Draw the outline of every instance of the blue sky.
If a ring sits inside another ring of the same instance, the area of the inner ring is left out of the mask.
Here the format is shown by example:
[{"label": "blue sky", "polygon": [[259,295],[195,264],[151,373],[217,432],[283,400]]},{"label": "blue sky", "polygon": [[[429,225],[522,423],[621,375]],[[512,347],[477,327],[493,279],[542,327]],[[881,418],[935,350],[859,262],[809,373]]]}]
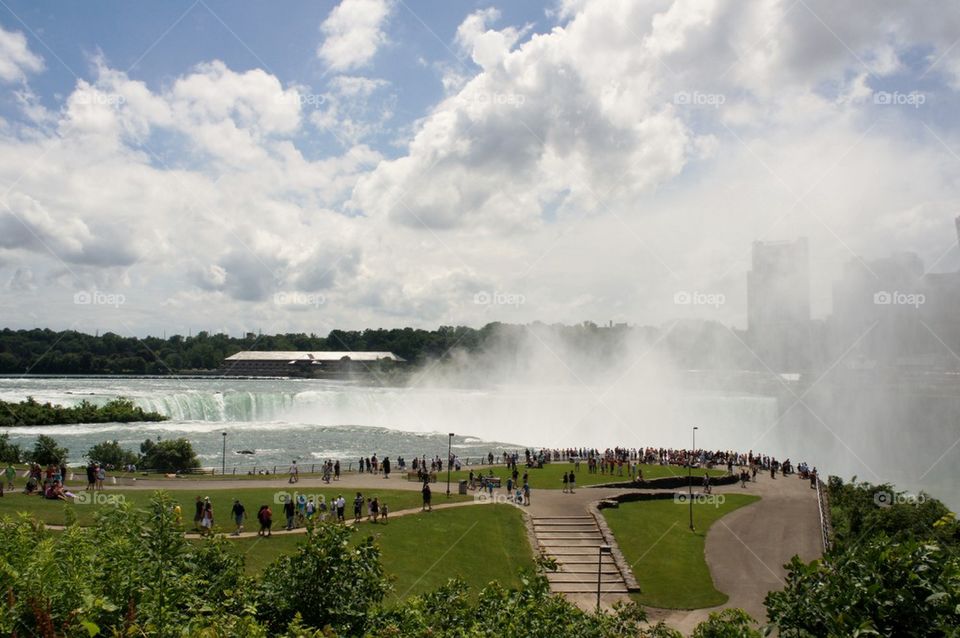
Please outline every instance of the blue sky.
[{"label": "blue sky", "polygon": [[[48,109],[58,109],[79,78],[93,78],[92,58],[101,55],[109,66],[126,71],[130,77],[143,81],[154,91],[168,85],[201,61],[220,60],[236,71],[264,68],[285,84],[300,84],[322,94],[332,75],[315,53],[321,37],[319,26],[337,2],[236,2],[209,0],[202,2],[125,3],[119,2],[57,4],[13,1],[0,8],[0,26],[26,33],[31,49],[46,59],[46,71],[30,83]],[[452,44],[457,28],[467,14],[490,5],[487,2],[413,1],[396,4],[389,21],[389,42],[375,56],[365,75],[391,79],[390,93],[397,98],[392,128],[401,129],[424,115],[442,96],[441,65],[475,72],[475,64]],[[533,32],[547,30],[555,24],[546,15],[547,6],[532,2],[515,2],[500,8],[503,24],[531,25]],[[319,156],[340,153],[336,139],[328,135],[318,135],[302,142]],[[401,152],[392,146],[390,134],[378,138],[378,148],[390,156]],[[4,104],[4,115],[16,117],[16,103],[9,100]]]},{"label": "blue sky", "polygon": [[[334,327],[591,321],[662,325],[680,317],[745,327],[747,273],[752,241],[809,238],[814,317],[831,314],[833,283],[850,263],[869,270],[871,261],[898,251],[916,252],[933,273],[960,268],[953,218],[960,212],[960,103],[960,6],[954,2],[877,0],[866,13],[858,4],[832,1],[558,0],[507,3],[392,0],[339,0],[322,2],[0,3],[0,324],[138,334],[195,330],[325,332]],[[680,292],[702,292],[725,303],[701,306],[675,303]]]}]

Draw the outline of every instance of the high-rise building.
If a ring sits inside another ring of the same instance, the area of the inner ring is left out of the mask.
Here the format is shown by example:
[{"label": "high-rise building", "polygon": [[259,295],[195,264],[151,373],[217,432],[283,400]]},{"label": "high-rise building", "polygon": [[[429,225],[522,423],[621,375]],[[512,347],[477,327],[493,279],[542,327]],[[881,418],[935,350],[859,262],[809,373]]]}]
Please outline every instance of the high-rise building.
[{"label": "high-rise building", "polygon": [[806,237],[792,241],[773,242],[755,241],[752,248],[752,267],[747,279],[748,323],[748,336],[756,354],[768,368],[778,372],[796,372],[809,369],[811,362],[811,332],[809,254]]}]

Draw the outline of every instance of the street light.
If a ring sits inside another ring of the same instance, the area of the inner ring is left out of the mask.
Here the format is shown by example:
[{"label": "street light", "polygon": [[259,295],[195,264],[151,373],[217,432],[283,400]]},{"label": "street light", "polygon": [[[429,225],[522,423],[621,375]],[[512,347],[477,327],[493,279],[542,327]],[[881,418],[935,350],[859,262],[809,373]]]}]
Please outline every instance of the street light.
[{"label": "street light", "polygon": [[598,549],[598,565],[597,588],[596,609],[598,613],[600,610],[601,584],[602,570],[602,557],[605,555],[612,555],[612,550],[610,545],[600,545]]},{"label": "street light", "polygon": [[452,446],[452,438],[456,435],[453,433],[448,433],[448,443],[447,474],[447,483],[446,494],[449,498],[451,494],[450,489],[451,454]]},{"label": "street light", "polygon": [[222,475],[225,475],[225,451],[227,432],[222,432],[223,449],[222,458]]},{"label": "street light", "polygon": [[698,426],[693,426],[692,430],[693,446],[690,457],[688,460],[688,492],[689,514],[689,526],[691,531],[694,531],[693,512],[692,487],[692,470],[693,454],[695,454],[696,447],[695,442],[695,437]]}]

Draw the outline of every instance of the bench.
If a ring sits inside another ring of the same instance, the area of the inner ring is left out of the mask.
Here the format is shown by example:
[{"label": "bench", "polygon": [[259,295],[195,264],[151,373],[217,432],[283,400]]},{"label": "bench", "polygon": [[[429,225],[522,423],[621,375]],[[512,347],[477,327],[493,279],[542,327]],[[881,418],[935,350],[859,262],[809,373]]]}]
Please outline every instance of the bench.
[{"label": "bench", "polygon": [[[421,475],[416,471],[407,471],[407,481],[421,481]],[[429,482],[433,483],[437,483],[437,476],[436,472],[429,472]]]},{"label": "bench", "polygon": [[491,483],[492,483],[494,487],[499,488],[501,487],[501,481],[500,477],[492,476],[482,476],[477,478],[481,486],[485,487]]}]

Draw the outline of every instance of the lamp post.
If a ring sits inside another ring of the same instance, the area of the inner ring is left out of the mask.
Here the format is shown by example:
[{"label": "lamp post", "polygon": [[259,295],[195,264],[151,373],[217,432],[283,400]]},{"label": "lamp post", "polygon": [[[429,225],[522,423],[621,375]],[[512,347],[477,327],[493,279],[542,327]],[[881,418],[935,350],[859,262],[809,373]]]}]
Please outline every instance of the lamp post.
[{"label": "lamp post", "polygon": [[447,470],[447,481],[446,494],[449,498],[451,494],[450,489],[451,456],[452,446],[452,438],[456,435],[453,433],[448,433],[448,447]]},{"label": "lamp post", "polygon": [[612,553],[611,546],[607,545],[600,545],[598,549],[598,567],[597,586],[596,609],[598,613],[600,610],[601,586],[602,570],[602,559],[604,555],[611,555]]},{"label": "lamp post", "polygon": [[222,454],[222,475],[225,475],[225,451],[227,432],[222,432],[223,449]]},{"label": "lamp post", "polygon": [[695,442],[695,437],[698,426],[693,426],[692,431],[692,449],[690,457],[688,460],[688,492],[689,514],[689,527],[692,532],[694,529],[693,515],[692,486],[692,472],[693,454],[695,454],[696,447]]}]

